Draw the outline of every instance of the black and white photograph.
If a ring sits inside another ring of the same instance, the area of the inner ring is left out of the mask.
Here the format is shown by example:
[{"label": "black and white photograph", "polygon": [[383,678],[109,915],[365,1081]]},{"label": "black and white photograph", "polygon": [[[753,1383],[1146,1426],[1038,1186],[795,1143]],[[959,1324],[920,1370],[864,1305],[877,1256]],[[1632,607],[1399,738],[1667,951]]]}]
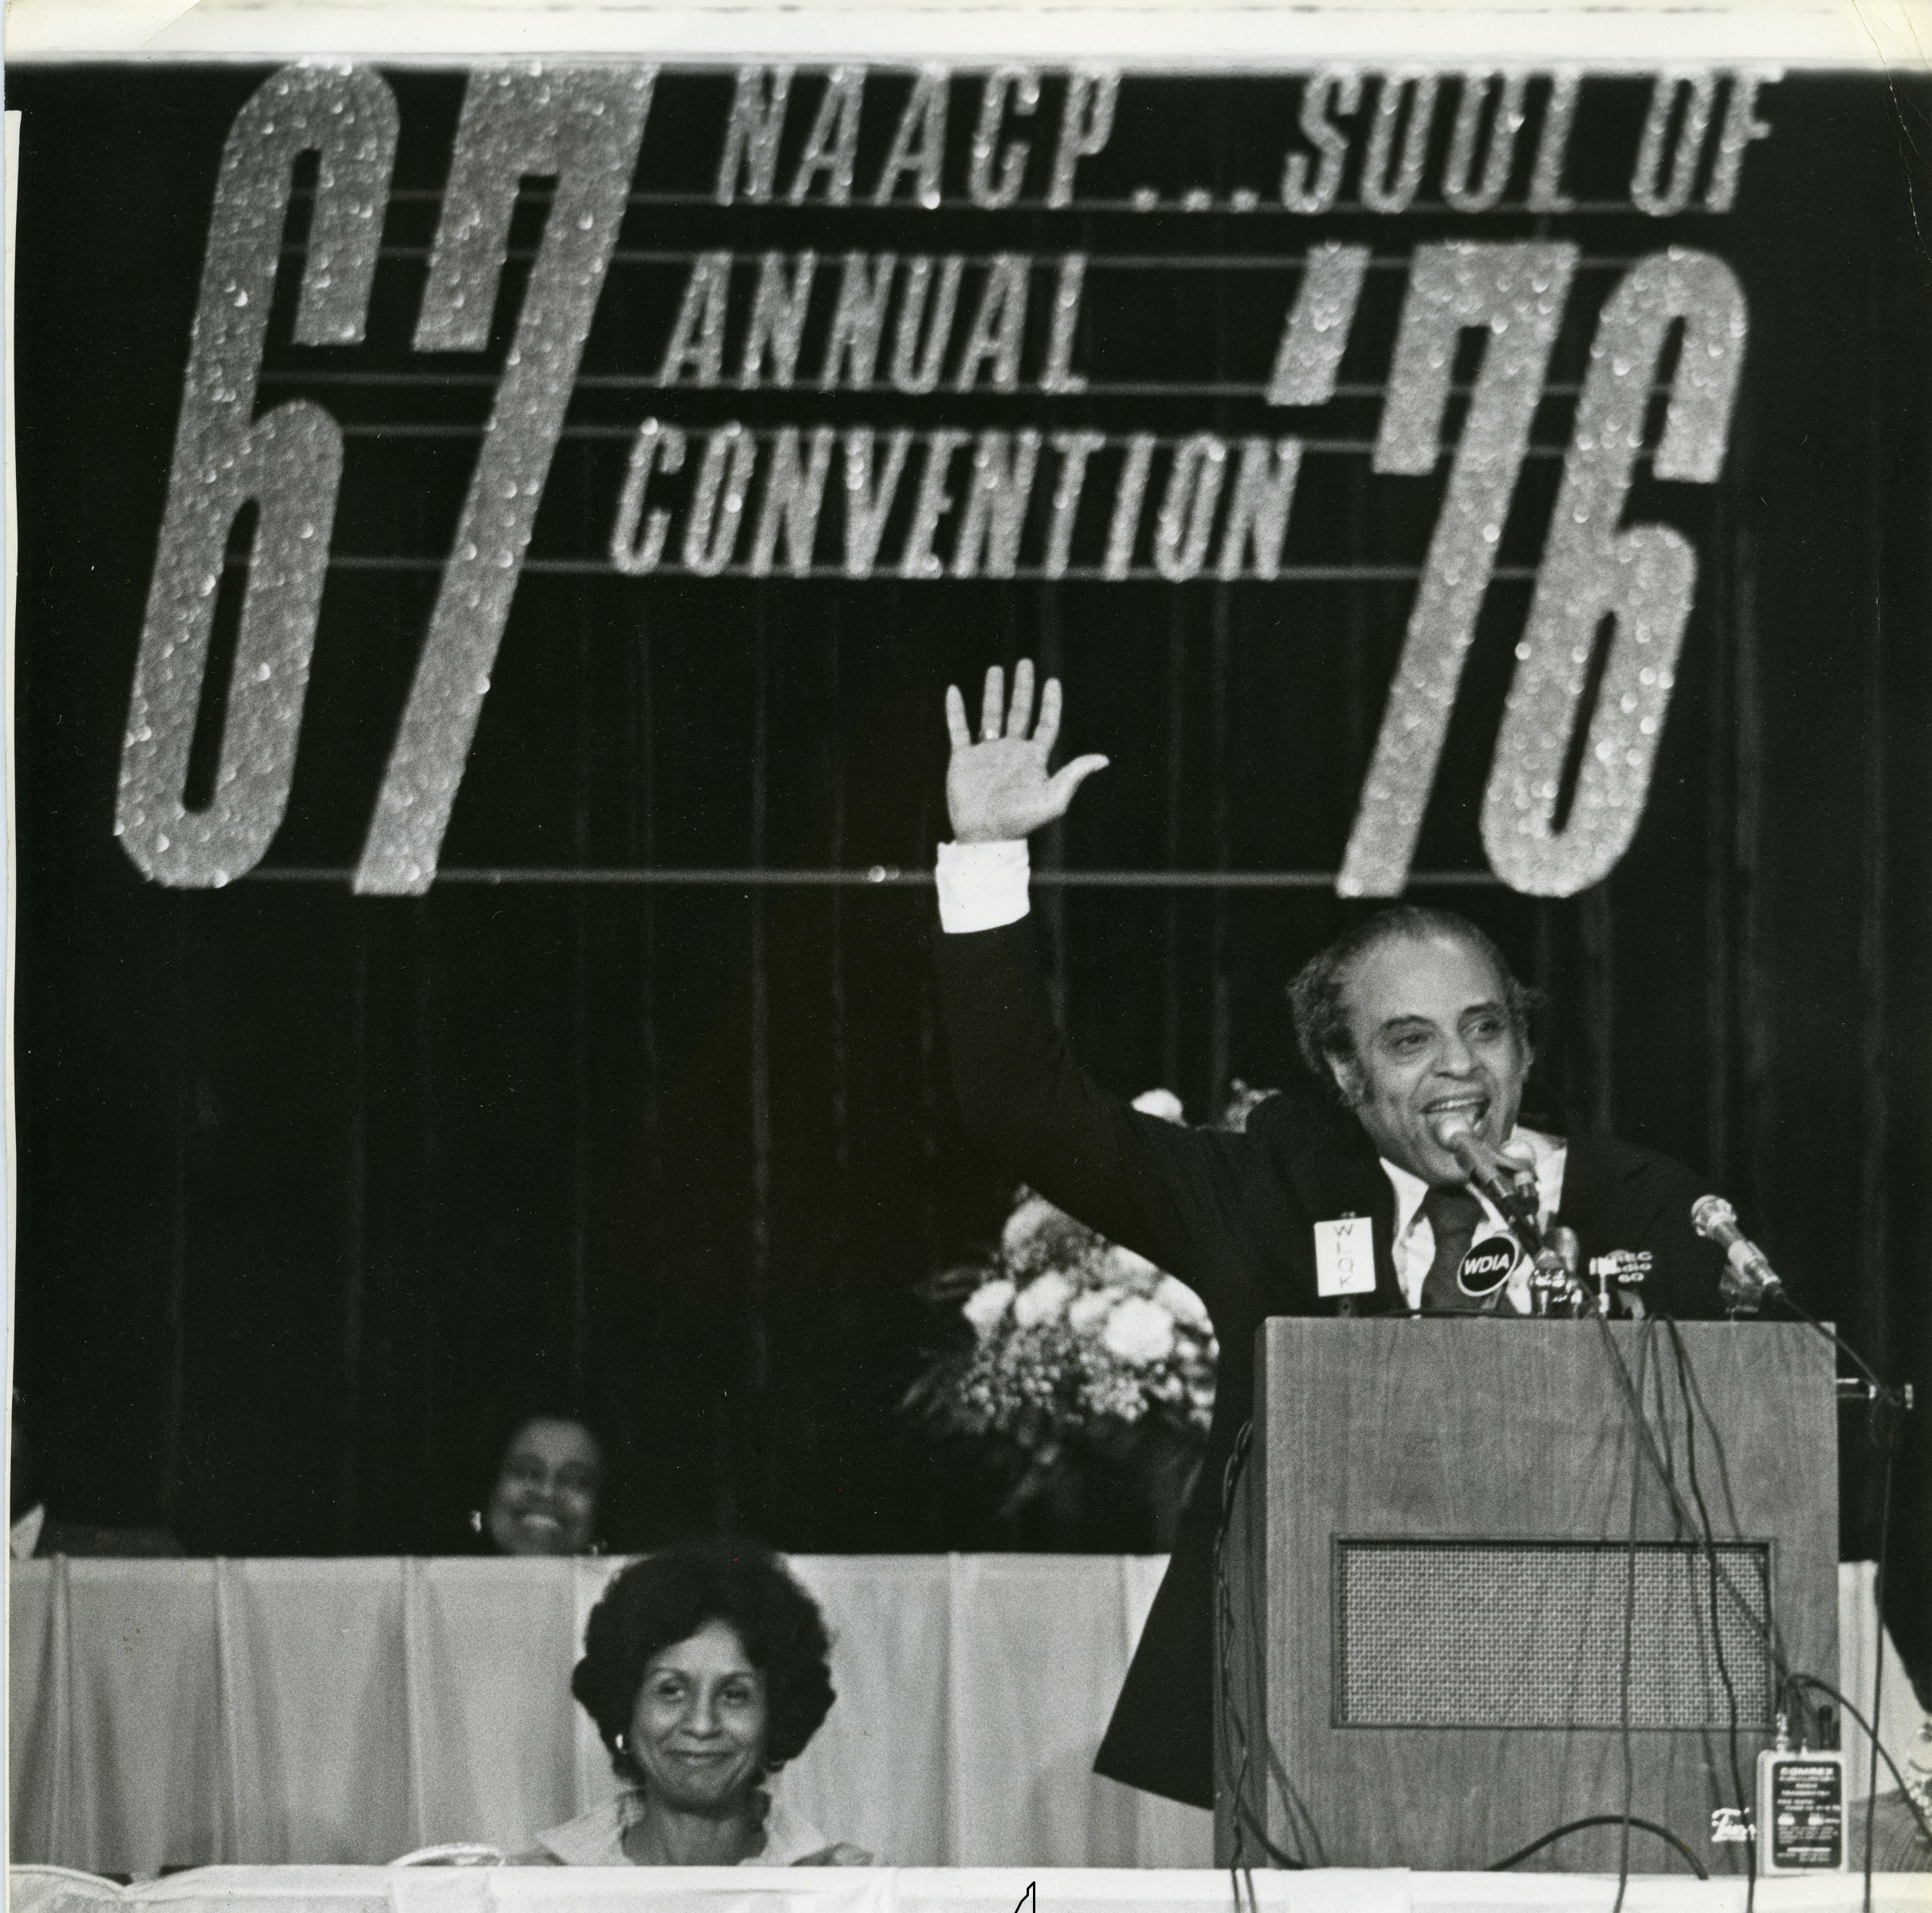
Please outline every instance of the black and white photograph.
[{"label": "black and white photograph", "polygon": [[14,0],[6,19],[7,1865],[24,1913],[1850,1913],[1926,1907],[1932,1830],[1932,6],[1471,4],[494,6]]}]

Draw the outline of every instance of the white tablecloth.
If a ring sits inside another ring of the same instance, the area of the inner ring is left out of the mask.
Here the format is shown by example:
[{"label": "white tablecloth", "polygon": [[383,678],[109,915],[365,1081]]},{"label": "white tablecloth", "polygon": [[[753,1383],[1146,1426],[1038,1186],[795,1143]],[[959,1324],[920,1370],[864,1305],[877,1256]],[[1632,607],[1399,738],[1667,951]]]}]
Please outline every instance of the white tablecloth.
[{"label": "white tablecloth", "polygon": [[[431,1841],[478,1840],[510,1850],[607,1795],[613,1784],[605,1754],[567,1685],[583,1620],[613,1567],[604,1561],[366,1560],[28,1561],[10,1572],[10,1857],[132,1875],[184,1864],[381,1862]],[[1158,1558],[1003,1556],[799,1558],[795,1565],[832,1625],[838,1703],[811,1748],[779,1778],[780,1792],[824,1831],[904,1865],[1206,1866],[1212,1857],[1208,1816],[1098,1779],[1090,1764],[1164,1562]],[[1842,1684],[1867,1706],[1874,1659],[1869,1569],[1847,1568],[1841,1585]],[[1902,1678],[1887,1678],[1883,1735],[1901,1753],[1922,1719]],[[1852,1739],[1851,1780],[1863,1790],[1862,1742]]]}]

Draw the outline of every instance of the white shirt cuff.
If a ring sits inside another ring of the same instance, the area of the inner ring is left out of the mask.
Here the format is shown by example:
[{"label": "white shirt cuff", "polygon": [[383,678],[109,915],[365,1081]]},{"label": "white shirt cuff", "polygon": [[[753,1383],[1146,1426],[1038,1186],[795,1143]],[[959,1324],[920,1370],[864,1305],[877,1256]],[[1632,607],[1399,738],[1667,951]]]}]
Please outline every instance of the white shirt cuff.
[{"label": "white shirt cuff", "polygon": [[990,929],[1015,923],[1027,915],[1029,864],[1027,843],[1023,839],[964,843],[945,842],[938,846],[936,878],[941,926],[947,933],[964,933]]}]

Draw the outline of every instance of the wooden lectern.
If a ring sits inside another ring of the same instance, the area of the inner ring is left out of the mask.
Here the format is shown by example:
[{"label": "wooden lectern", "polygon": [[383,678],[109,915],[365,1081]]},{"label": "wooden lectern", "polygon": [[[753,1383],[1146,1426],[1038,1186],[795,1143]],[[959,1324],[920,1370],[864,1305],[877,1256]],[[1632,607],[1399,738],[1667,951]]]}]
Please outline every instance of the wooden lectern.
[{"label": "wooden lectern", "polygon": [[[1628,1745],[1634,1813],[1670,1828],[1713,1872],[1745,1870],[1745,1848],[1714,1840],[1714,1813],[1749,1801],[1757,1753],[1773,1738],[1779,1667],[1836,1681],[1837,1503],[1835,1363],[1829,1347],[1799,1324],[1683,1324],[1696,1428],[1693,1444],[1676,1356],[1664,1324],[1468,1318],[1268,1320],[1258,1334],[1253,1442],[1231,1499],[1216,1585],[1216,1858],[1269,1865],[1268,1846],[1312,1864],[1473,1870],[1502,1859],[1567,1821],[1622,1810]],[[1616,1868],[1617,1828],[1573,1834],[1527,1864],[1578,1872]],[[1645,1452],[1612,1353],[1632,1377],[1679,1506]],[[1632,1834],[1632,1868],[1660,1872],[1683,1864],[1651,1835]],[[1715,1541],[1715,1577],[1696,1506],[1700,1491]]]}]

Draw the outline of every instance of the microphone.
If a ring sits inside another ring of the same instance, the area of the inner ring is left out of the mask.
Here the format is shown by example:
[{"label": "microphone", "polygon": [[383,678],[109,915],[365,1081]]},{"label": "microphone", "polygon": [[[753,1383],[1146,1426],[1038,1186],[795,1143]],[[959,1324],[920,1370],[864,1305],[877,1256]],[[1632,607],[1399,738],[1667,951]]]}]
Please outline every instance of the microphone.
[{"label": "microphone", "polygon": [[1478,1137],[1467,1115],[1454,1110],[1431,1125],[1439,1143],[1454,1156],[1471,1183],[1509,1223],[1513,1231],[1533,1257],[1545,1247],[1537,1212],[1532,1180],[1526,1192],[1523,1182],[1511,1173],[1518,1165],[1495,1156]]},{"label": "microphone", "polygon": [[1771,1294],[1781,1291],[1784,1286],[1762,1251],[1740,1231],[1731,1204],[1713,1193],[1702,1196],[1691,1206],[1690,1218],[1696,1233],[1725,1248],[1727,1263],[1721,1283],[1721,1294],[1727,1307],[1735,1311],[1758,1310]]},{"label": "microphone", "polygon": [[1588,1312],[1588,1297],[1576,1272],[1581,1253],[1574,1231],[1565,1228],[1553,1228],[1546,1237],[1541,1228],[1533,1168],[1509,1156],[1491,1151],[1478,1136],[1467,1114],[1455,1110],[1430,1125],[1439,1144],[1455,1157],[1471,1184],[1501,1214],[1533,1262],[1531,1302],[1533,1313],[1544,1316],[1565,1310],[1578,1316]]},{"label": "microphone", "polygon": [[1540,1199],[1533,1157],[1526,1144],[1514,1138],[1500,1146],[1494,1154],[1499,1166],[1510,1178],[1520,1202],[1533,1212],[1538,1212]]},{"label": "microphone", "polygon": [[[1533,1311],[1541,1315],[1553,1313],[1560,1303],[1579,1317],[1588,1312],[1592,1301],[1580,1275],[1582,1263],[1581,1241],[1574,1229],[1557,1224],[1546,1231],[1546,1248],[1537,1258],[1532,1293]],[[1607,1297],[1599,1296],[1596,1305],[1599,1313],[1608,1314]]]}]

